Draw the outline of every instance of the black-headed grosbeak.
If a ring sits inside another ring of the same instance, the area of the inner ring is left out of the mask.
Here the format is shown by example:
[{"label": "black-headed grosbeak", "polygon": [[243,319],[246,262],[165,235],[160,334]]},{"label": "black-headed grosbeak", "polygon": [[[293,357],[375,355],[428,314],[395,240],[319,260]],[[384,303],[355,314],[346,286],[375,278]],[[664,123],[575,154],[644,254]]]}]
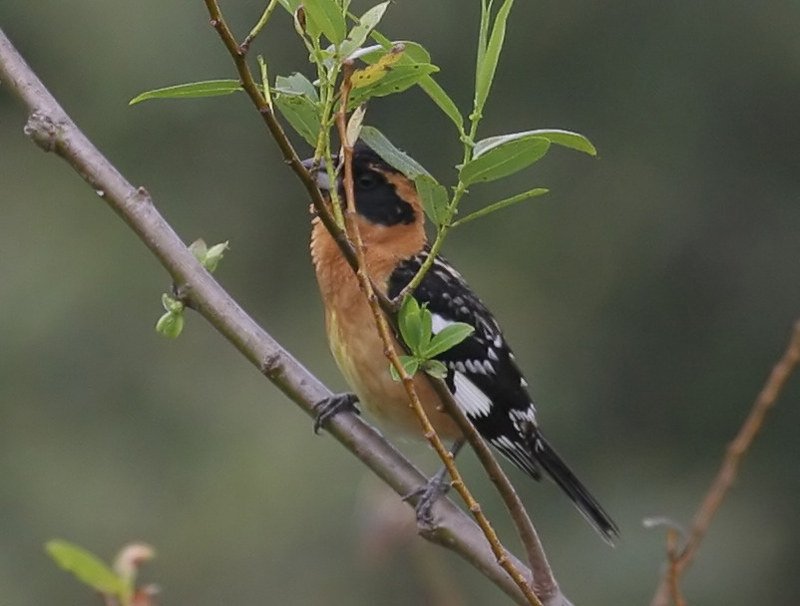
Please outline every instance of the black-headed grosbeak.
[{"label": "black-headed grosbeak", "polygon": [[[434,334],[452,322],[463,322],[475,327],[471,336],[437,357],[448,368],[446,382],[455,400],[482,436],[509,460],[538,481],[542,469],[556,482],[603,538],[610,542],[618,535],[618,527],[547,442],[538,427],[535,408],[525,380],[495,318],[450,263],[438,256],[412,295],[432,313]],[[379,420],[402,431],[419,434],[421,430],[402,384],[392,379],[382,341],[357,278],[318,216],[312,220],[311,254],[324,305],[329,344],[337,364],[359,401]],[[425,216],[413,182],[380,158],[373,150],[360,141],[354,148],[353,166],[356,218],[365,249],[367,273],[387,297],[394,298],[409,283],[430,253],[424,228]],[[442,439],[458,440],[463,436],[454,421],[446,412],[427,379],[419,373],[415,378],[415,388],[429,419]],[[331,188],[325,166],[316,169],[317,185],[324,194]],[[344,193],[340,177],[337,182],[339,198],[344,205]],[[305,161],[306,168],[312,168],[312,161]]]}]

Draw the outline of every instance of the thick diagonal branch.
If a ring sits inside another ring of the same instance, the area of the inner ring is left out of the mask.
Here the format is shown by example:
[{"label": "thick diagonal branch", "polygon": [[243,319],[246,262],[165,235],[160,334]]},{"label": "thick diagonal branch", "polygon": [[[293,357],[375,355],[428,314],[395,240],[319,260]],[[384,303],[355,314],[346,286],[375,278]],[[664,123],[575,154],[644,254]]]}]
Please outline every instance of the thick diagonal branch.
[{"label": "thick diagonal branch", "polygon": [[[77,127],[0,30],[0,84],[21,101],[29,115],[26,134],[44,150],[54,152],[65,160],[122,219],[158,259],[176,283],[184,286],[193,307],[291,399],[308,414],[314,416],[314,403],[333,394],[252,320],[200,264],[157,210],[146,190],[132,186]],[[420,472],[373,429],[354,415],[341,414],[332,419],[328,426],[330,434],[400,495],[407,494],[427,480]],[[435,513],[440,522],[437,532],[429,539],[458,553],[520,605],[527,603],[521,592],[497,563],[480,530],[470,518],[447,499],[437,501]],[[528,575],[523,564],[514,559],[514,565]]]}]

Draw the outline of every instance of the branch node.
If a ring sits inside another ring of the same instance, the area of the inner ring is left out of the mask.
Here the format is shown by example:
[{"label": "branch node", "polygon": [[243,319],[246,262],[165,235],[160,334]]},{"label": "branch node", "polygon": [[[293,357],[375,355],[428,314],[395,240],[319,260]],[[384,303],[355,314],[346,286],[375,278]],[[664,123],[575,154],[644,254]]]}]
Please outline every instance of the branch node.
[{"label": "branch node", "polygon": [[281,357],[280,353],[276,351],[277,352],[271,352],[261,360],[260,369],[261,373],[271,378],[281,367]]},{"label": "branch node", "polygon": [[55,152],[58,146],[60,129],[54,121],[49,116],[37,110],[31,113],[23,130],[24,134],[32,140],[39,147],[46,152]]},{"label": "branch node", "polygon": [[145,187],[140,186],[136,189],[135,193],[129,196],[127,200],[131,204],[139,206],[155,206],[151,196]]}]

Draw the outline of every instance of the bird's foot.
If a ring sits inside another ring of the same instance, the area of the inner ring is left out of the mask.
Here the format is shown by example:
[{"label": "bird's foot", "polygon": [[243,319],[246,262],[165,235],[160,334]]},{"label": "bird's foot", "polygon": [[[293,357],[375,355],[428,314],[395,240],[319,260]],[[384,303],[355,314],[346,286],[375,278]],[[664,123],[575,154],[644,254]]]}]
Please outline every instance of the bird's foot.
[{"label": "bird's foot", "polygon": [[423,534],[433,531],[435,527],[433,512],[433,507],[437,500],[445,495],[449,491],[451,484],[447,476],[447,470],[444,466],[436,475],[429,479],[425,485],[404,496],[402,500],[406,501],[417,499],[415,506],[415,511],[418,530]]},{"label": "bird's foot", "polygon": [[338,413],[345,411],[352,412],[359,415],[359,411],[355,404],[359,399],[354,393],[341,393],[318,401],[314,406],[316,414],[313,424],[314,433],[318,434],[323,424]]}]

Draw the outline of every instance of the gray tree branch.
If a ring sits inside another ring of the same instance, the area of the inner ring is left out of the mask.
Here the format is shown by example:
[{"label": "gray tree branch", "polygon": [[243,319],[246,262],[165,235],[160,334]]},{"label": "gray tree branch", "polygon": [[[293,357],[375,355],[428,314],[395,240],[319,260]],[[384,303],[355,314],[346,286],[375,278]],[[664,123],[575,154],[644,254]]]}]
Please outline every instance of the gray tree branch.
[{"label": "gray tree branch", "polygon": [[[205,318],[253,364],[306,413],[313,416],[315,403],[332,394],[329,390],[248,316],[196,259],[156,208],[145,188],[132,186],[78,128],[0,30],[0,85],[7,87],[21,102],[29,114],[24,133],[44,150],[55,153],[67,162],[133,231],[155,256],[182,290],[193,309]],[[351,414],[339,414],[329,422],[328,429],[331,435],[400,495],[408,494],[426,481],[426,477],[364,421]],[[497,563],[482,532],[472,520],[449,500],[441,499],[434,506],[438,527],[424,538],[456,552],[519,604],[528,603],[512,580]],[[529,576],[530,572],[516,557],[513,564]],[[565,606],[568,602],[563,598],[546,606]]]}]

